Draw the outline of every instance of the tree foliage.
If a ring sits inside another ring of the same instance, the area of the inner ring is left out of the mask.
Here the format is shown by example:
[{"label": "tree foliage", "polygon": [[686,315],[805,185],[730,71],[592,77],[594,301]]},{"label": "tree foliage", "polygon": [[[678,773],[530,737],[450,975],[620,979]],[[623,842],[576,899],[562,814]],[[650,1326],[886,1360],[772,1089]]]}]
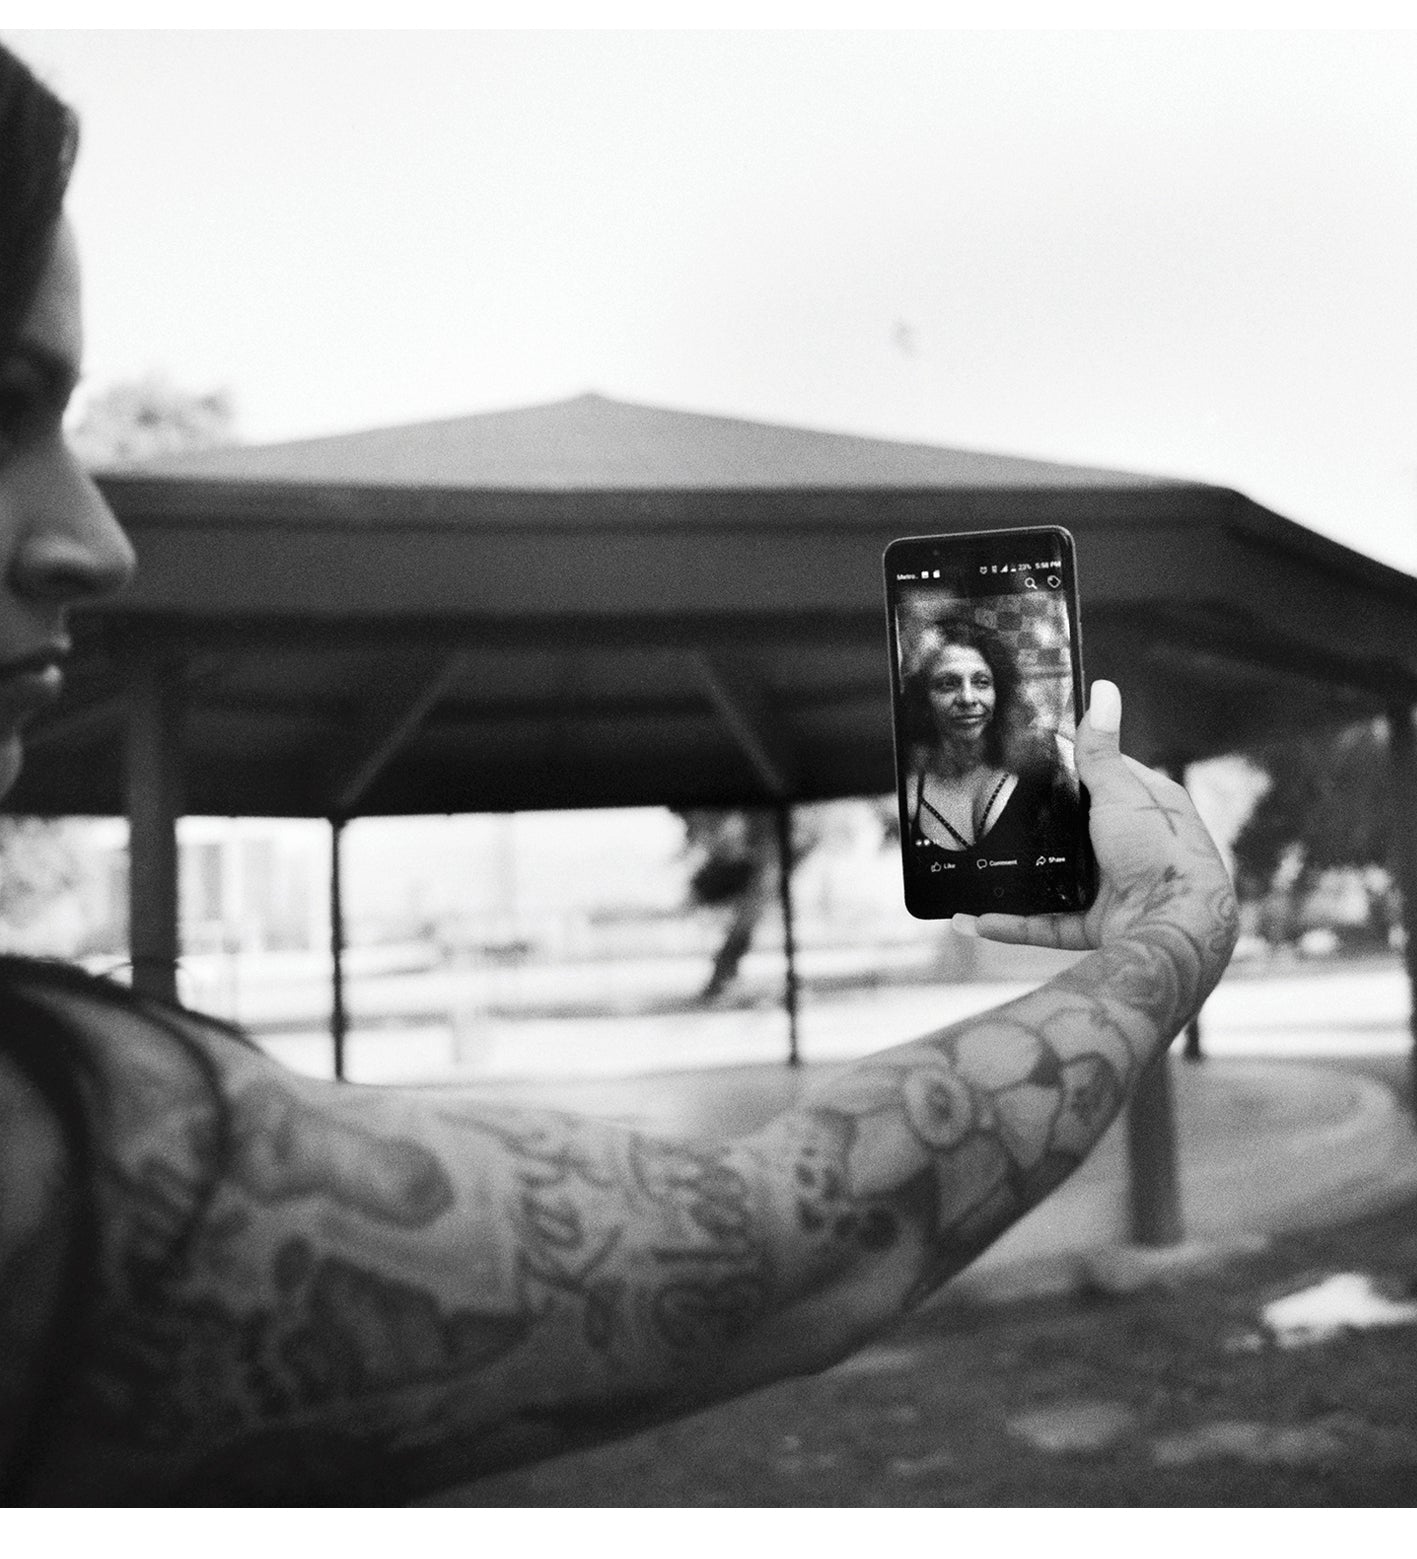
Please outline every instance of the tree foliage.
[{"label": "tree foliage", "polygon": [[53,903],[78,885],[83,874],[64,821],[0,815],[0,925],[22,932],[44,913]]},{"label": "tree foliage", "polygon": [[[779,898],[780,868],[776,813],[771,809],[698,809],[677,810],[685,829],[685,851],[690,862],[689,899],[696,906],[721,913],[724,930],[702,993],[703,1000],[713,1000],[726,992],[735,981],[763,914]],[[817,809],[801,807],[793,809],[792,837],[794,870],[823,838],[823,821]]]},{"label": "tree foliage", "polygon": [[164,456],[232,443],[235,411],[228,391],[193,392],[174,386],[165,375],[154,373],[134,382],[118,383],[91,397],[68,437],[82,461],[90,467],[118,467],[138,465]]},{"label": "tree foliage", "polygon": [[1281,742],[1251,755],[1270,781],[1238,835],[1233,846],[1241,897],[1258,898],[1270,889],[1282,864],[1290,861],[1298,871],[1292,889],[1297,894],[1327,869],[1385,867],[1389,859],[1388,819],[1390,799],[1386,736],[1381,722],[1369,721],[1337,732]]}]

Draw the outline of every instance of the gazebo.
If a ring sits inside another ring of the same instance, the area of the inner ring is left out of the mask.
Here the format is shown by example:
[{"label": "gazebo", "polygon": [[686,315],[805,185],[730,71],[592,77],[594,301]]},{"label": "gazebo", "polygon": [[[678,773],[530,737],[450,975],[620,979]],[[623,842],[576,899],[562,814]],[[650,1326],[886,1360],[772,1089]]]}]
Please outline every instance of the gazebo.
[{"label": "gazebo", "polygon": [[880,553],[894,536],[1045,523],[1065,524],[1077,539],[1086,671],[1125,687],[1127,750],[1171,769],[1288,733],[1380,714],[1390,722],[1410,973],[1417,976],[1417,803],[1417,582],[1221,487],[660,409],[587,395],[554,404],[319,439],[212,450],[98,478],[139,551],[139,578],[120,599],[82,615],[66,700],[32,728],[27,766],[9,805],[19,813],[129,815],[132,825],[131,931],[135,981],[172,990],[177,953],[175,818],[182,813],[326,817],[338,828],[355,815],[644,805],[776,807],[788,849],[792,803],[889,791],[893,785]]}]

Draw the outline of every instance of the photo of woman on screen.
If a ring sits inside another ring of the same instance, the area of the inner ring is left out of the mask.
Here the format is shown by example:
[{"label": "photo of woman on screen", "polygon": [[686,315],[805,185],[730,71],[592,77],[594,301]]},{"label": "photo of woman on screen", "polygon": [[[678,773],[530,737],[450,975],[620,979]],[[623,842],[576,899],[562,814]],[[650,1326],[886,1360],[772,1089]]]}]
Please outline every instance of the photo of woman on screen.
[{"label": "photo of woman on screen", "polygon": [[902,689],[909,746],[908,812],[913,838],[948,852],[988,851],[989,856],[1050,854],[1072,839],[1081,803],[1067,747],[1069,737],[1043,723],[1027,691],[1016,653],[1004,636],[961,609],[921,623],[902,643]]}]

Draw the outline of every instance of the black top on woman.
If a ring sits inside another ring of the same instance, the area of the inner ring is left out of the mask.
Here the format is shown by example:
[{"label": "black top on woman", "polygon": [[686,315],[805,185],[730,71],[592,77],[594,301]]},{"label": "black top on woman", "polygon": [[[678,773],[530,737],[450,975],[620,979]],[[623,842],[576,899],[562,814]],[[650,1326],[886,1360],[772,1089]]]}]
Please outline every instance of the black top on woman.
[{"label": "black top on woman", "polygon": [[963,615],[946,615],[921,627],[910,648],[902,680],[909,749],[908,814],[912,840],[959,854],[986,847],[991,857],[1056,853],[1072,844],[1079,814],[1078,790],[1056,732],[1040,728],[1034,709],[1022,691],[1022,675],[1011,649],[1001,635]]}]

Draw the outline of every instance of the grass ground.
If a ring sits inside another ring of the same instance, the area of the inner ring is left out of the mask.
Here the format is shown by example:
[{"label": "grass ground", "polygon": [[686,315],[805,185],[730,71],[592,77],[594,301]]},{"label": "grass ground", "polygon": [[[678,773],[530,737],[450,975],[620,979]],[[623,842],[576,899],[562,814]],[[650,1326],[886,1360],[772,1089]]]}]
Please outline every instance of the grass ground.
[{"label": "grass ground", "polygon": [[1282,1348],[1257,1332],[1264,1304],[1337,1272],[1372,1273],[1392,1295],[1417,1296],[1417,1203],[1414,1199],[1348,1226],[1283,1237],[1260,1255],[1232,1259],[1218,1271],[1126,1297],[1093,1294],[980,1309],[949,1301],[916,1315],[854,1359],[815,1378],[792,1381],[623,1442],[483,1481],[447,1497],[446,1503],[480,1506],[1335,1506],[1402,1507],[1417,1503],[1417,1324],[1357,1332],[1300,1348]]}]

